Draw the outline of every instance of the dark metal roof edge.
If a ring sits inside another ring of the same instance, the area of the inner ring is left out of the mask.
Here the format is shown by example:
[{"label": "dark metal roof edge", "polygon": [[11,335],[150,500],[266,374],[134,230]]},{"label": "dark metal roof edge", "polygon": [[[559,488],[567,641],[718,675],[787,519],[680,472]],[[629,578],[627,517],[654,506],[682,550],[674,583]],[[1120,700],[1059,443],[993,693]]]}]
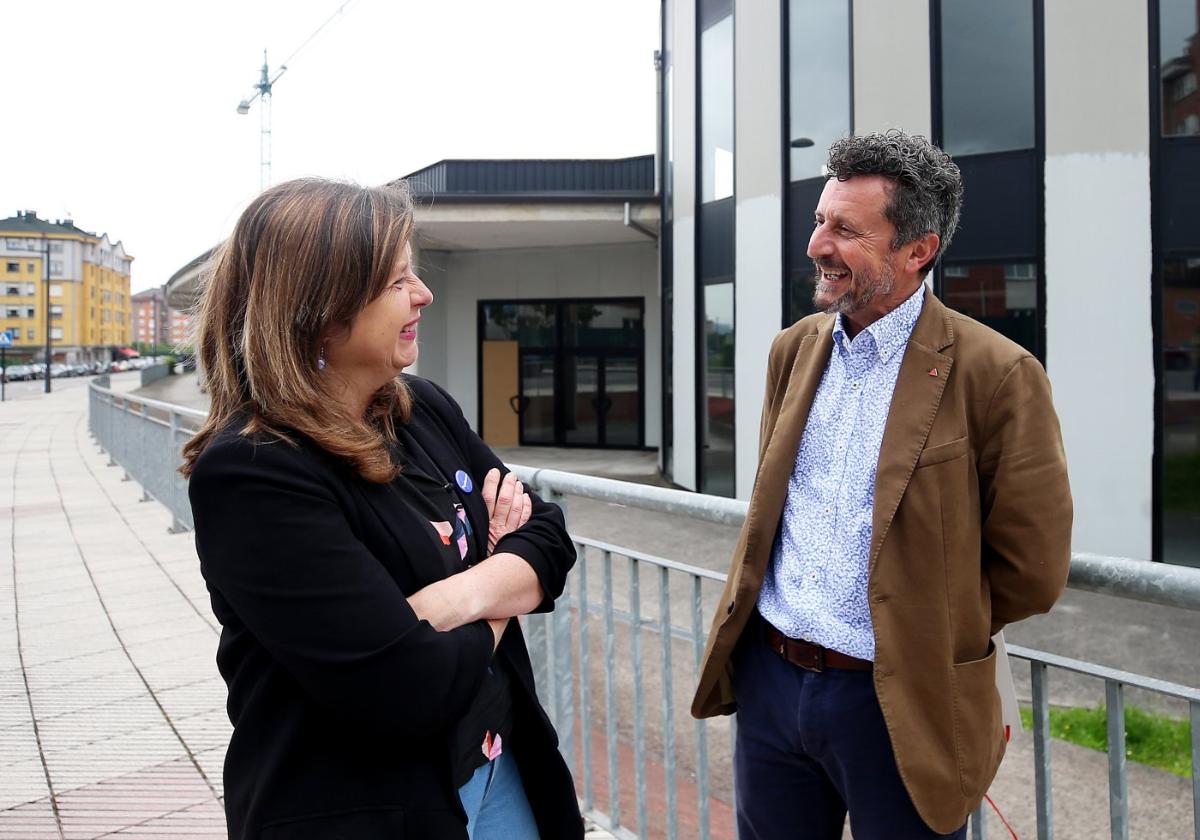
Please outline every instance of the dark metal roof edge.
[{"label": "dark metal roof edge", "polygon": [[508,194],[451,192],[441,193],[413,193],[413,200],[422,205],[446,203],[460,204],[467,203],[512,203],[516,204],[533,203],[596,203],[653,202],[657,200],[657,194],[652,192],[622,193],[560,193],[522,193]]},{"label": "dark metal roof edge", "polygon": [[611,163],[615,164],[643,160],[653,160],[656,155],[652,153],[616,158],[452,158],[442,159],[389,182],[394,183],[400,180],[408,180],[447,164],[515,163],[532,164],[580,163],[597,164]]}]

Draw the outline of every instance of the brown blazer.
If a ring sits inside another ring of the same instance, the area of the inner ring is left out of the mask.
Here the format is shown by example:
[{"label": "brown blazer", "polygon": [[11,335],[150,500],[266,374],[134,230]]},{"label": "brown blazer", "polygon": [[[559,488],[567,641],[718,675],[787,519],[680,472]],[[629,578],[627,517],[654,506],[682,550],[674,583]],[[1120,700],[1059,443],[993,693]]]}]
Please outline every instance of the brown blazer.
[{"label": "brown blazer", "polygon": [[[987,790],[1005,750],[990,637],[1009,623],[1049,610],[1065,586],[1069,563],[1072,505],[1059,427],[1045,370],[1028,352],[989,328],[947,308],[926,289],[924,306],[902,360],[880,451],[875,490],[868,595],[876,643],[874,682],[903,780],[921,816],[933,830],[946,834],[961,826]],[[761,428],[758,474],[722,599],[713,623],[692,710],[696,718],[735,712],[730,656],[757,600],[778,528],[801,435],[832,349],[833,316],[820,314],[805,318],[777,336],[771,349]]]}]

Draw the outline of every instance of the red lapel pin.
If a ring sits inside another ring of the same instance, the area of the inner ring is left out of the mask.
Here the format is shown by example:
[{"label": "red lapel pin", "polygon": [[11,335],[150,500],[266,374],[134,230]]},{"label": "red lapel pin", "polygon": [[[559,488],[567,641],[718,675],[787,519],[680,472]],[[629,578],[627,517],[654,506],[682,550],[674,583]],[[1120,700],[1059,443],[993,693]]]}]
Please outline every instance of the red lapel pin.
[{"label": "red lapel pin", "polygon": [[938,375],[938,371],[936,367],[930,369],[929,374],[930,377],[935,377],[935,379]]}]

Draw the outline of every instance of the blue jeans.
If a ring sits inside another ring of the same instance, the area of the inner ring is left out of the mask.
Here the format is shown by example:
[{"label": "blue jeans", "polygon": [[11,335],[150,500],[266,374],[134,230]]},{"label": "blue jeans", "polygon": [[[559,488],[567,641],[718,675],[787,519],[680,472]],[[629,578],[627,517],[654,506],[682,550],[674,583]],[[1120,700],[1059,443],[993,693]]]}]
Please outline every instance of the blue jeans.
[{"label": "blue jeans", "polygon": [[506,752],[477,769],[471,779],[459,789],[459,796],[468,817],[468,837],[473,840],[538,840],[539,834],[514,758]]}]

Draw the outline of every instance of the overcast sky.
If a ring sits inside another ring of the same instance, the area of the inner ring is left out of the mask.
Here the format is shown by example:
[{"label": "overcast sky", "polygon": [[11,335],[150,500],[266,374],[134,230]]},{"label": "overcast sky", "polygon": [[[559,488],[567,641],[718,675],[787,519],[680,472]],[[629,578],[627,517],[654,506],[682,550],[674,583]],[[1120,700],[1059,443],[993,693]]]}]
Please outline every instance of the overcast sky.
[{"label": "overcast sky", "polygon": [[[0,70],[6,82],[4,129],[0,130],[0,218],[28,208],[53,219],[69,216],[82,228],[122,240],[133,257],[133,292],[161,284],[183,264],[228,234],[239,212],[259,190],[259,106],[243,117],[235,109],[258,80],[265,46],[273,70],[344,4],[341,0],[207,0],[203,3],[138,0],[47,0],[5,5]],[[447,157],[621,157],[654,152],[655,130],[654,50],[658,44],[658,3],[653,0],[354,0],[290,62],[273,95],[273,183],[307,174],[381,183]]]}]

